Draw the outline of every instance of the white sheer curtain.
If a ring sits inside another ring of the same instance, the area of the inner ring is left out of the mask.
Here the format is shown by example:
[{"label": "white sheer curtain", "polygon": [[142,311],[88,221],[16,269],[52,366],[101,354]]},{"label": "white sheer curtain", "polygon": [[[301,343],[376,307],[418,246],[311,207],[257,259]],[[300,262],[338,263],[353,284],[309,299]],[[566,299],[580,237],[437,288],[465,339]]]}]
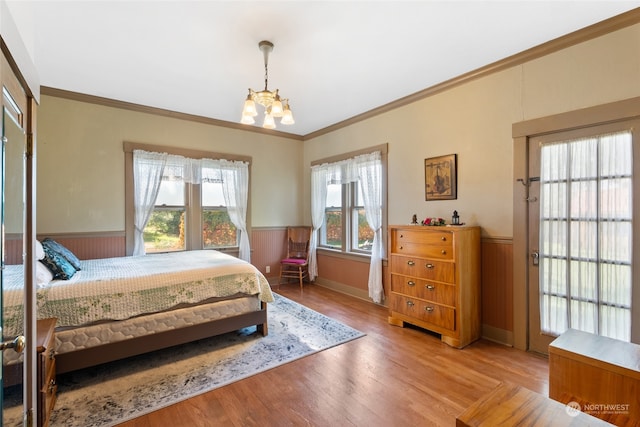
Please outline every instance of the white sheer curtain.
[{"label": "white sheer curtain", "polygon": [[145,255],[143,231],[148,221],[153,210],[160,186],[164,170],[167,160],[167,153],[162,153],[148,152],[141,150],[134,150],[133,155],[134,191],[134,204],[135,208],[134,217],[134,246],[133,255]]},{"label": "white sheer curtain", "polygon": [[240,232],[239,254],[239,258],[249,262],[251,261],[250,243],[246,226],[246,221],[249,179],[248,164],[243,162],[235,161],[219,160],[219,166],[221,171],[223,188],[223,193],[229,216],[231,221]]},{"label": "white sheer curtain", "polygon": [[633,169],[632,138],[630,131],[552,143],[541,147],[540,202],[540,299],[541,329],[546,333],[558,335],[571,328],[628,341],[631,333],[632,245],[632,173]]},{"label": "white sheer curtain", "polygon": [[323,224],[327,193],[327,165],[312,166],[311,175],[311,206],[312,226],[313,228],[310,241],[309,256],[309,280],[312,281],[318,276],[317,262],[317,255],[316,250],[318,245],[319,231]]},{"label": "white sheer curtain", "polygon": [[383,298],[382,273],[382,260],[385,254],[383,245],[382,232],[382,169],[380,152],[373,153],[356,158],[356,162],[358,167],[360,184],[362,189],[366,220],[370,227],[374,232],[374,236],[372,244],[369,275],[368,283],[369,295],[375,303],[381,303]]},{"label": "white sheer curtain", "polygon": [[179,180],[191,184],[200,184],[203,178],[222,181],[222,186],[226,207],[231,221],[240,232],[239,257],[249,263],[251,250],[246,224],[249,184],[249,172],[247,163],[237,161],[205,159],[192,159],[177,155],[170,155],[166,153],[148,152],[140,150],[134,150],[134,203],[135,207],[134,222],[135,226],[134,241],[134,255],[145,255],[144,246],[143,231],[153,210],[163,176],[167,179]]},{"label": "white sheer curtain", "polygon": [[313,166],[311,172],[312,194],[312,222],[314,231],[310,245],[310,263],[309,268],[310,280],[317,278],[317,247],[318,231],[323,223],[326,204],[327,184],[343,184],[358,182],[363,191],[365,214],[369,226],[374,230],[369,277],[368,281],[369,295],[376,304],[382,302],[383,297],[382,274],[382,260],[384,256],[384,250],[382,242],[382,172],[381,153],[379,151],[332,163]]}]

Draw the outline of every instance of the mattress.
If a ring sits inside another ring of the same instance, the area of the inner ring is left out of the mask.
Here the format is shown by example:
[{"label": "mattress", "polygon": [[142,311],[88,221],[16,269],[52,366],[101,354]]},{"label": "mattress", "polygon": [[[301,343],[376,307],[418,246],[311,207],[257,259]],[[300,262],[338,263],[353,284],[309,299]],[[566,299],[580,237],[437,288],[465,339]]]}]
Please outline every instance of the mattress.
[{"label": "mattress", "polygon": [[108,343],[115,342],[173,329],[196,325],[208,321],[217,320],[250,312],[260,310],[260,300],[254,296],[226,300],[137,317],[125,320],[63,330],[56,332],[56,352],[60,354]]},{"label": "mattress", "polygon": [[[212,250],[201,250],[172,253],[81,261],[81,269],[70,280],[55,280],[37,290],[37,318],[56,317],[58,329],[90,325],[108,320],[123,320],[146,314],[166,311],[183,304],[194,305],[212,298],[223,298],[238,294],[256,295],[261,302],[272,302],[273,296],[268,281],[254,266],[237,258]],[[3,291],[4,321],[4,336],[15,336],[22,330],[22,266],[7,266]]]}]

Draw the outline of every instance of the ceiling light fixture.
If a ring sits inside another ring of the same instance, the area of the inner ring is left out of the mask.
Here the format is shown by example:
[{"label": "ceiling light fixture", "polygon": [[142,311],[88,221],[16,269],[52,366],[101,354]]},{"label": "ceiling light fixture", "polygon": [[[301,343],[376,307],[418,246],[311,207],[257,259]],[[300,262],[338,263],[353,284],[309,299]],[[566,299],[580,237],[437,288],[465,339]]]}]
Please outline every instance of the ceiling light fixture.
[{"label": "ceiling light fixture", "polygon": [[265,112],[263,127],[269,129],[273,129],[276,127],[274,118],[281,118],[280,123],[286,125],[294,124],[293,115],[289,105],[288,99],[281,99],[277,89],[274,91],[268,91],[268,58],[269,54],[273,49],[273,43],[266,41],[261,41],[258,45],[260,50],[263,52],[265,68],[265,85],[264,90],[257,92],[249,87],[249,93],[245,101],[242,116],[241,123],[246,124],[255,124],[254,117],[258,114],[255,103],[264,106]]}]

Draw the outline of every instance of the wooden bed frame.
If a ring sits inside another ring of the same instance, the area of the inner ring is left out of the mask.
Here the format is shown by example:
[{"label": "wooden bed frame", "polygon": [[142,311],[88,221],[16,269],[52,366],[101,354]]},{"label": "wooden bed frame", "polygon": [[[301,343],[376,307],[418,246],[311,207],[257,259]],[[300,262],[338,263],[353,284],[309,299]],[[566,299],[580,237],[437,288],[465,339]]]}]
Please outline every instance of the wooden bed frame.
[{"label": "wooden bed frame", "polygon": [[[267,311],[267,304],[262,301],[260,310],[180,328],[173,329],[129,339],[64,353],[56,354],[56,373],[60,374],[138,355],[223,334],[251,326],[256,326],[259,333],[263,336],[268,336]],[[22,382],[22,362],[3,367],[3,377],[4,387],[15,385]]]}]

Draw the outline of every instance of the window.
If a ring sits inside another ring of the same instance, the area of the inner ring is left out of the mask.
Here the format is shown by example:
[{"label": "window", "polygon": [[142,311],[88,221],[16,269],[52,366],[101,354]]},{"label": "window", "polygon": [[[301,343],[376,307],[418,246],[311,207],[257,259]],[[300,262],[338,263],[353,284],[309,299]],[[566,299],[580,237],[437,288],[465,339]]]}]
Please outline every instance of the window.
[{"label": "window", "polygon": [[352,183],[350,194],[353,199],[351,206],[351,223],[353,226],[351,232],[351,247],[355,250],[360,251],[371,252],[374,235],[374,231],[367,221],[364,203],[364,197],[362,191],[362,186],[356,183]]},{"label": "window", "polygon": [[311,165],[311,212],[314,234],[311,241],[309,271],[310,280],[314,280],[318,273],[316,249],[319,247],[350,254],[370,254],[369,295],[376,302],[381,302],[383,294],[382,285],[382,259],[384,255],[383,229],[386,206],[385,188],[386,182],[386,158],[387,146],[383,145],[361,154],[346,155],[332,161],[318,161]]},{"label": "window", "polygon": [[146,253],[201,249],[227,249],[238,250],[240,258],[250,262],[250,249],[246,223],[249,173],[248,162],[242,161],[187,157],[173,154],[145,151],[138,148],[141,144],[125,144],[125,150],[132,155],[127,158],[131,163],[127,180],[131,189],[127,199],[127,231],[127,253],[138,255]]},{"label": "window", "polygon": [[169,176],[163,175],[162,179],[154,207],[143,233],[144,239],[145,252],[150,253],[157,252],[180,251],[185,249],[185,216],[186,212],[185,193],[185,185],[182,179],[173,179]]},{"label": "window", "polygon": [[236,227],[231,220],[228,213],[224,197],[222,181],[221,176],[213,179],[202,180],[201,196],[202,214],[201,218],[202,230],[202,240],[204,248],[225,248],[238,246],[238,232]]},{"label": "window", "polygon": [[[151,214],[143,232],[145,253],[180,251],[188,248],[207,248],[214,249],[238,247],[238,236],[237,229],[229,217],[223,192],[221,170],[213,168],[207,168],[202,175],[206,176],[199,184],[191,182],[189,170],[192,164],[177,156],[170,156],[164,168],[157,197]],[[196,235],[192,230],[201,229],[201,235]],[[190,194],[191,203],[185,203]]]},{"label": "window", "polygon": [[343,196],[343,185],[339,184],[327,184],[327,197],[324,220],[321,230],[321,246],[336,249],[342,249],[343,245],[343,231],[344,227],[343,222],[342,202]]},{"label": "window", "polygon": [[359,181],[343,184],[327,184],[327,198],[324,221],[320,233],[320,246],[323,247],[357,253],[371,253],[374,233],[366,218],[362,188]]}]

